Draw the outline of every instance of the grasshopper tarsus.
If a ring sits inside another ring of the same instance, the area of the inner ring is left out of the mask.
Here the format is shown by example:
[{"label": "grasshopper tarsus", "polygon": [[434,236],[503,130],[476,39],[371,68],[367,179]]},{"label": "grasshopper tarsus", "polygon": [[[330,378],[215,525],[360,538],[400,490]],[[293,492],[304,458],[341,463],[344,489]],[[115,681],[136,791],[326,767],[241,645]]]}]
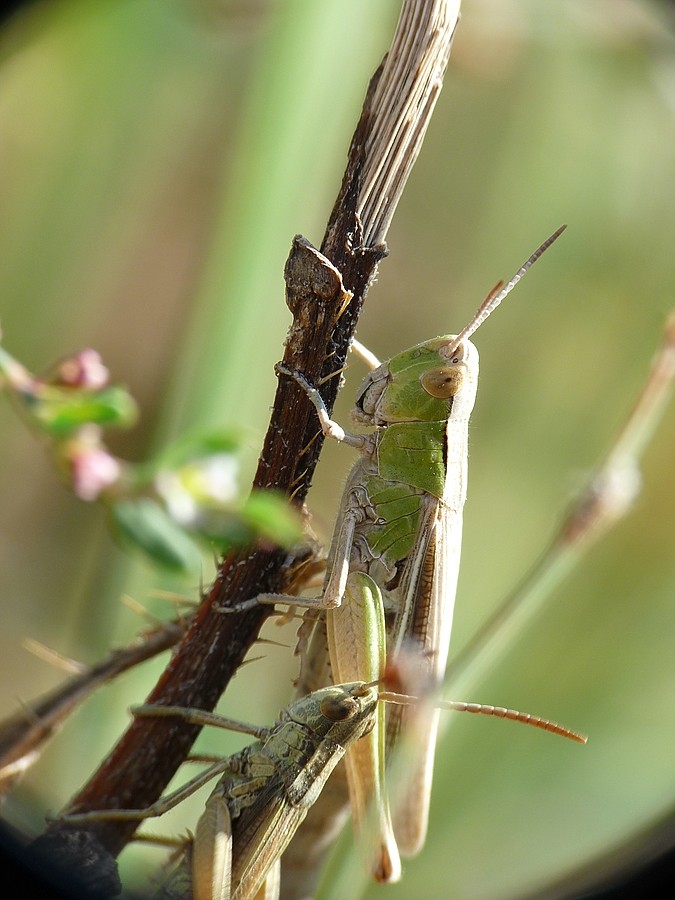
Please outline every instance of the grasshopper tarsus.
[{"label": "grasshopper tarsus", "polygon": [[252,610],[260,606],[273,606],[278,602],[293,605],[289,600],[289,595],[278,594],[262,594],[230,605],[223,605],[213,601],[212,608],[214,612],[225,615],[238,614]]}]

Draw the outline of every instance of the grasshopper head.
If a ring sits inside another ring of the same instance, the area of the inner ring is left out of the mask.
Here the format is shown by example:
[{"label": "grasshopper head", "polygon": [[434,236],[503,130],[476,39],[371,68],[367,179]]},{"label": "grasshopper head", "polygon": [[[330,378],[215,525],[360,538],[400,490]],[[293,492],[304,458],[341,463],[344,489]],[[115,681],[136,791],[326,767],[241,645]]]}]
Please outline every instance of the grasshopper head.
[{"label": "grasshopper head", "polygon": [[320,689],[296,701],[288,710],[291,718],[323,737],[327,737],[344,747],[373,729],[378,699],[378,693],[374,686],[358,682],[354,682]]},{"label": "grasshopper head", "polygon": [[473,405],[477,385],[478,353],[474,345],[468,340],[456,341],[456,336],[448,335],[424,342],[394,357],[370,373],[358,391],[353,418],[363,424],[382,426],[397,422],[444,421],[461,406],[468,406],[469,412]]},{"label": "grasshopper head", "polygon": [[396,356],[373,371],[365,380],[357,396],[353,419],[360,424],[383,426],[397,422],[428,422],[445,420],[451,416],[459,418],[470,414],[475,399],[478,369],[478,352],[468,339],[510,292],[537,260],[565,229],[564,224],[545,240],[507,282],[498,282],[460,334],[441,337],[420,344]]}]

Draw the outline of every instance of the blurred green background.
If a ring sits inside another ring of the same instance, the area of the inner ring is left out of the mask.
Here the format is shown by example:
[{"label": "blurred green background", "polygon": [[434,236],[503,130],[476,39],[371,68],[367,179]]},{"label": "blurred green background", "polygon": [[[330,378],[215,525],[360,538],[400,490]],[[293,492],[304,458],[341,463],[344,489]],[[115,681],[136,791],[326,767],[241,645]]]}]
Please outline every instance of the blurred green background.
[{"label": "blurred green background", "polygon": [[[395,0],[260,0],[254,3],[218,0],[55,0],[37,4],[5,23],[0,38],[0,319],[5,347],[34,371],[79,348],[92,345],[141,403],[142,421],[133,431],[110,439],[116,453],[138,461],[190,426],[240,424],[249,431],[245,489],[264,433],[289,316],[283,301],[282,267],[295,232],[320,243],[368,78],[388,45],[399,9]],[[481,386],[471,431],[470,484],[452,658],[543,549],[574,489],[608,448],[637,395],[673,300],[675,280],[675,26],[671,4],[639,0],[466,0],[446,80],[426,142],[389,234],[390,254],[369,296],[358,337],[382,358],[425,338],[459,329],[498,278],[506,277],[563,221],[569,229],[475,338],[481,357]],[[644,462],[644,489],[633,513],[585,561],[469,700],[519,707],[589,733],[587,748],[505,723],[457,716],[439,750],[429,843],[386,897],[510,898],[544,894],[546,885],[620,842],[674,806],[673,747],[675,743],[675,420],[672,403]],[[198,584],[173,581],[117,548],[98,509],[75,500],[56,480],[43,447],[25,430],[4,398],[0,402],[0,713],[8,715],[64,678],[21,647],[27,636],[89,663],[133,636],[143,623],[119,602],[126,592],[163,618],[172,610],[151,592],[162,589],[197,597]],[[57,811],[97,764],[126,722],[126,707],[142,700],[165,662],[159,659],[102,691],[67,724],[3,809],[6,819],[31,833],[40,830],[43,813]],[[288,700],[297,664],[287,648],[263,646],[220,705],[229,715],[251,719],[250,695],[259,698],[258,722],[267,723]],[[328,538],[344,476],[353,457],[347,448],[327,447],[310,498],[317,531]],[[132,847],[120,858],[131,883],[163,858],[160,850]],[[171,832],[195,823],[199,797],[148,830]],[[353,363],[335,417],[344,422],[363,370]],[[202,735],[200,748],[234,750],[242,740]],[[292,647],[295,629],[269,626],[265,634]],[[210,582],[214,563],[205,559],[203,580]]]}]

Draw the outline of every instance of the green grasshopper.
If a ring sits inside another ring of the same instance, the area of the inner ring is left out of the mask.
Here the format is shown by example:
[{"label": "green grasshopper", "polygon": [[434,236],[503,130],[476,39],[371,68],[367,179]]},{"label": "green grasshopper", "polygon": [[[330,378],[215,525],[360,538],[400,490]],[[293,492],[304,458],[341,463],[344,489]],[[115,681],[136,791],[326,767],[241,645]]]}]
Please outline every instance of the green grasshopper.
[{"label": "green grasshopper", "polygon": [[167,706],[138,706],[134,711],[136,715],[177,716],[193,724],[215,725],[253,734],[258,740],[237,753],[212,765],[186,785],[144,810],[104,810],[63,816],[64,821],[74,824],[90,821],[144,819],[164,814],[218,774],[224,773],[212,793],[197,826],[190,852],[190,865],[184,860],[159,890],[158,899],[185,895],[182,886],[191,885],[193,900],[250,900],[266,882],[277,883],[280,857],[346,749],[372,730],[375,724],[378,695],[375,686],[360,682],[323,688],[295,701],[270,729],[247,726],[204,711]]},{"label": "green grasshopper", "polygon": [[[323,434],[360,450],[360,457],[353,467],[345,487],[328,558],[326,578],[322,597],[301,599],[269,594],[249,602],[282,602],[326,611],[327,643],[334,682],[379,678],[383,660],[372,658],[372,643],[361,623],[368,606],[382,607],[386,621],[388,658],[394,658],[406,642],[417,648],[420,683],[439,684],[443,677],[448,653],[461,551],[462,518],[467,486],[468,424],[477,393],[478,351],[468,339],[564,230],[564,225],[543,243],[506,284],[498,283],[460,334],[442,336],[420,344],[374,367],[359,390],[352,416],[357,423],[376,428],[372,434],[351,434],[331,419],[319,393],[300,373],[278,366],[278,373],[295,379],[315,406]],[[380,816],[380,855],[374,870],[377,880],[394,880],[400,870],[396,846],[407,856],[420,851],[426,834],[438,716],[434,710],[421,725],[427,738],[410,770],[410,782],[405,800],[396,811],[392,837],[386,806]],[[347,754],[350,797],[357,828],[363,812],[361,799],[378,775],[363,775],[369,763],[349,764],[355,753],[364,754],[364,744]],[[387,727],[387,753],[410,717],[407,710],[396,709],[389,712]],[[383,749],[370,751],[370,760],[382,759]],[[376,729],[370,742],[378,741]]]}]

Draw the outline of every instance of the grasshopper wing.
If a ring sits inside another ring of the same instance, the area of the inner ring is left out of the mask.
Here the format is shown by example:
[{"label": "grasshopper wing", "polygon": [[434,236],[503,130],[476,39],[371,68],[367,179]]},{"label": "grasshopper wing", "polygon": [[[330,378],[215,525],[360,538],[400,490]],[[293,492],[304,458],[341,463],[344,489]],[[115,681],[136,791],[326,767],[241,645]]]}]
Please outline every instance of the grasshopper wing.
[{"label": "grasshopper wing", "polygon": [[[394,658],[405,653],[405,670],[414,682],[411,693],[422,693],[434,688],[443,678],[447,661],[461,551],[462,512],[455,510],[429,494],[425,499],[420,528],[411,552],[404,565],[399,584],[395,590],[398,595],[398,614],[389,639],[390,655]],[[409,857],[421,850],[426,834],[435,747],[439,715],[438,710],[392,707],[388,714],[388,743],[390,748],[402,731],[413,743],[411,765],[406,769],[409,779],[402,797],[393,809],[395,835],[401,852]]]}]

